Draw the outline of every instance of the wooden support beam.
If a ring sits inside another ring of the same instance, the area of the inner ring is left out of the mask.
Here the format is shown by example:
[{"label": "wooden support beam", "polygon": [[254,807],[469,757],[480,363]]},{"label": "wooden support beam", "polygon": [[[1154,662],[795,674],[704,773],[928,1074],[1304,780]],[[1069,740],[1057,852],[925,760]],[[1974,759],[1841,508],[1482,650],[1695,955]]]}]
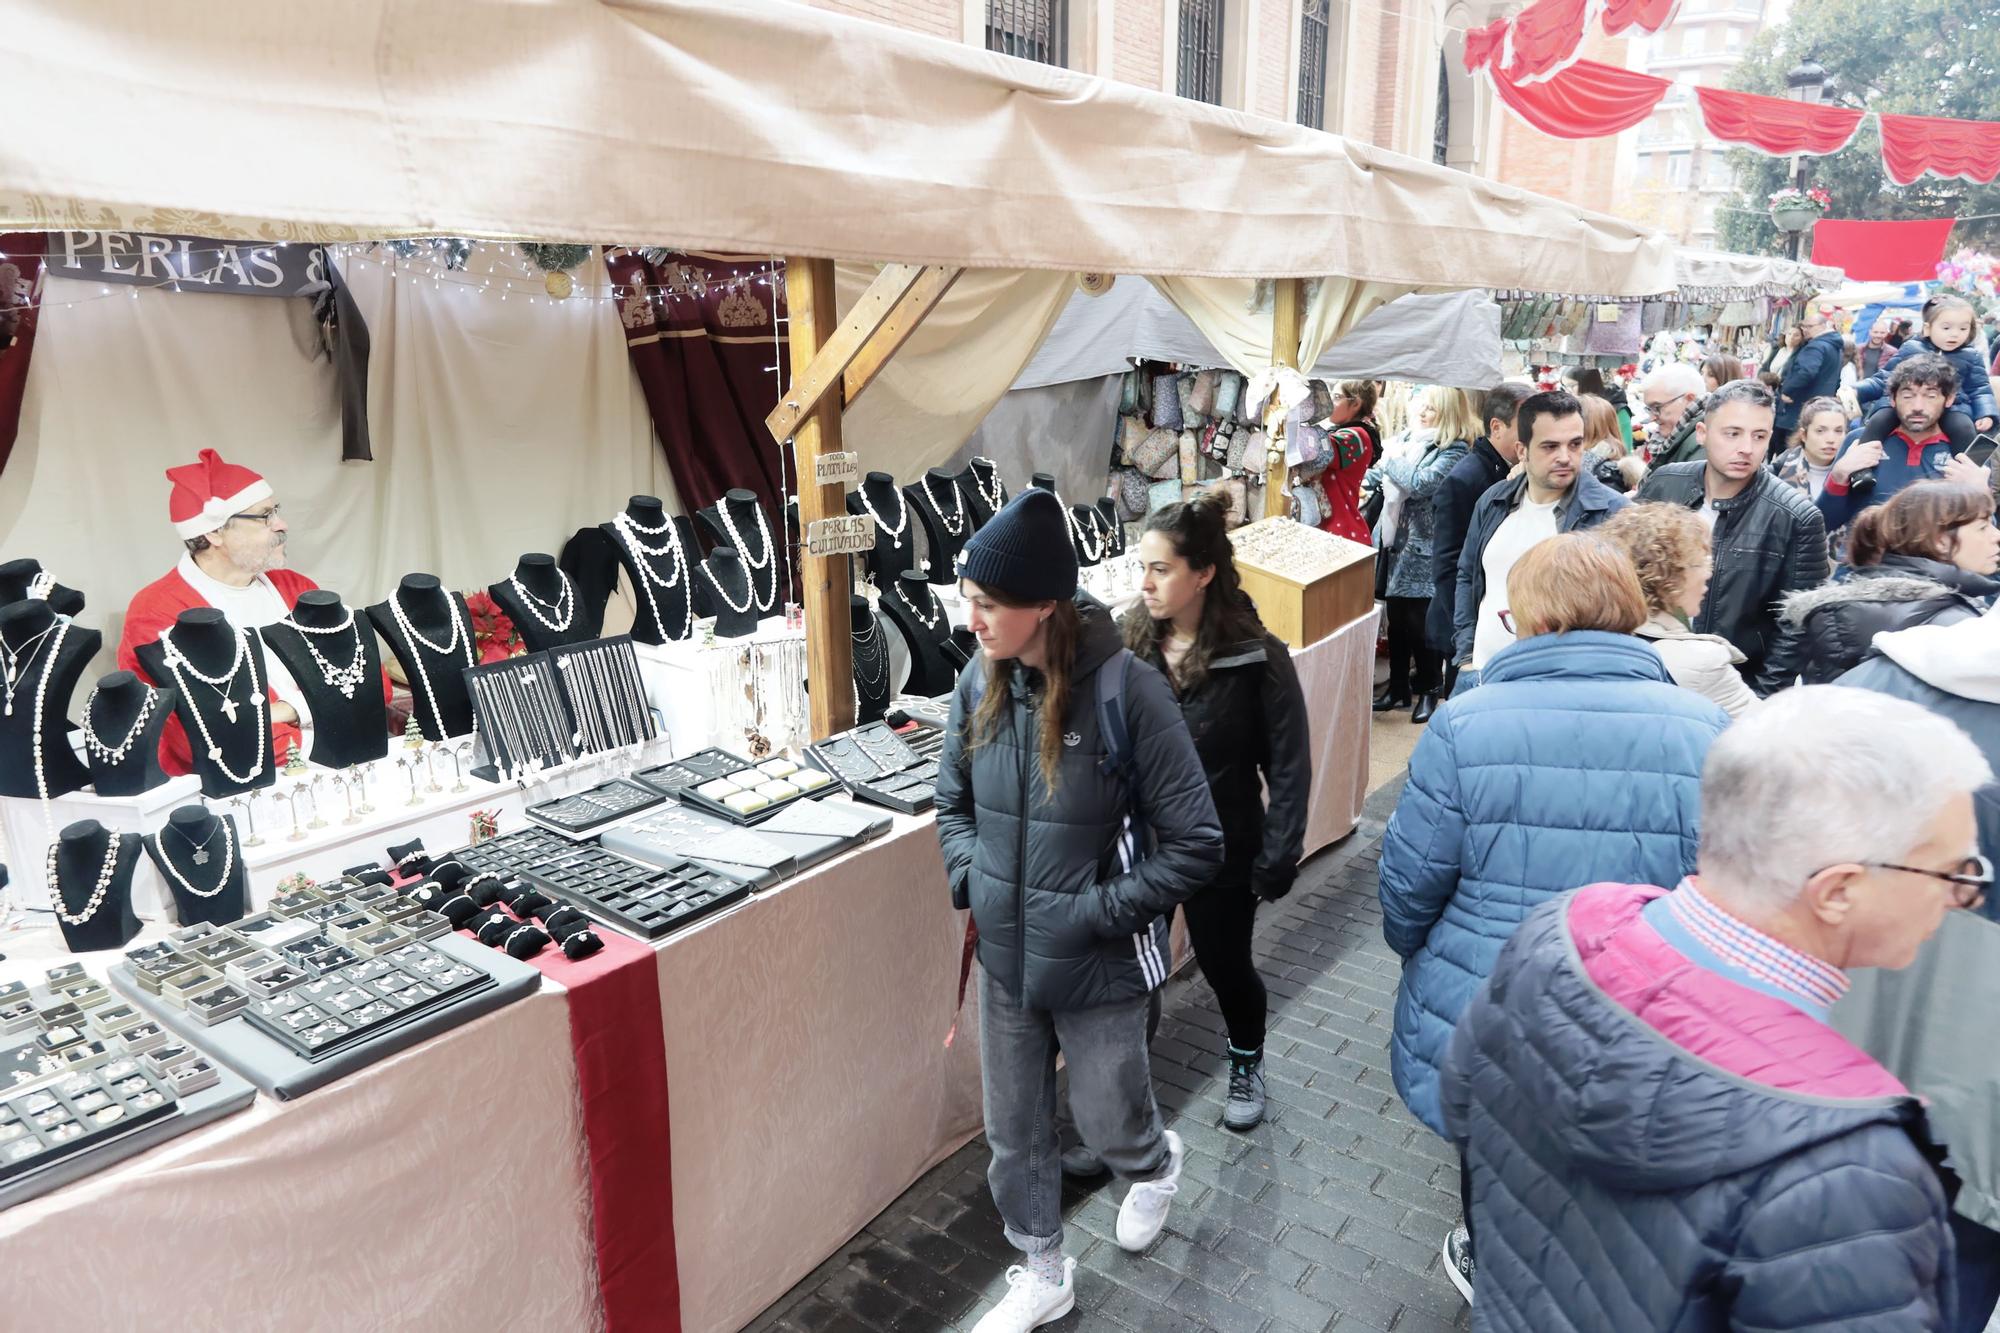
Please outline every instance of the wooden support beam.
[{"label": "wooden support beam", "polygon": [[917,280],[902,293],[846,367],[843,378],[843,401],[850,406],[869,385],[922,321],[948,292],[965,270],[940,266],[930,266],[923,269]]},{"label": "wooden support beam", "polygon": [[[891,264],[884,267],[845,318],[830,329],[811,362],[792,361],[792,382],[778,406],[767,416],[766,426],[776,440],[794,438],[798,425],[836,385],[842,388],[841,402],[853,401],[964,270],[934,266]],[[830,316],[836,308],[830,282],[823,301]],[[858,362],[867,368],[857,381],[848,367]]]},{"label": "wooden support beam", "polygon": [[[802,550],[799,564],[803,583],[810,727],[814,741],[851,728],[855,722],[850,609],[850,556],[815,557]],[[839,395],[827,396],[824,389],[840,381],[837,369],[788,427],[771,426],[777,441],[793,440],[802,538],[816,520],[845,515],[844,486],[837,484],[815,484],[818,457],[842,449],[842,406]],[[830,260],[793,257],[786,264],[790,364],[795,389],[805,374],[815,370],[838,331],[834,289],[834,266]]]},{"label": "wooden support beam", "polygon": [[[1272,349],[1272,364],[1297,368],[1303,316],[1303,279],[1280,279],[1275,282]],[[1285,515],[1290,510],[1285,487],[1288,470],[1281,441],[1273,439],[1268,457],[1265,484],[1265,517]]]}]

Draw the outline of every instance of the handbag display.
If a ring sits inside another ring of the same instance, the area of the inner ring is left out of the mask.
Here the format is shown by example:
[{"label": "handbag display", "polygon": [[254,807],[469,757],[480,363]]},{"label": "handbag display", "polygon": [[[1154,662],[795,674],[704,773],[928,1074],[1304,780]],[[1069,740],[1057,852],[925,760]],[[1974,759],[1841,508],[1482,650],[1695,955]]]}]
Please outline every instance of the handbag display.
[{"label": "handbag display", "polygon": [[1147,513],[1180,500],[1182,495],[1182,484],[1177,479],[1156,481],[1148,489]]},{"label": "handbag display", "polygon": [[1216,414],[1217,391],[1219,372],[1212,370],[1204,370],[1195,375],[1190,387],[1188,406],[1191,411],[1205,418],[1213,418]]},{"label": "handbag display", "polygon": [[1148,433],[1134,450],[1133,465],[1148,477],[1158,481],[1178,474],[1179,433],[1169,428],[1156,428]]},{"label": "handbag display", "polygon": [[1152,483],[1145,475],[1136,469],[1129,468],[1119,470],[1115,475],[1115,493],[1121,517],[1127,521],[1136,521],[1144,518],[1149,511],[1149,493]]},{"label": "handbag display", "polygon": [[1137,452],[1148,434],[1148,429],[1144,420],[1135,413],[1120,417],[1118,448],[1120,462],[1128,467],[1136,465]]},{"label": "handbag display", "polygon": [[1233,371],[1219,372],[1214,411],[1219,418],[1233,419],[1237,415],[1244,383],[1243,376]]},{"label": "handbag display", "polygon": [[1153,405],[1149,420],[1155,428],[1179,429],[1182,424],[1181,400],[1176,386],[1177,375],[1161,374],[1153,378]]},{"label": "handbag display", "polygon": [[1199,443],[1193,430],[1184,430],[1178,439],[1179,480],[1185,485],[1194,484],[1198,478]]}]

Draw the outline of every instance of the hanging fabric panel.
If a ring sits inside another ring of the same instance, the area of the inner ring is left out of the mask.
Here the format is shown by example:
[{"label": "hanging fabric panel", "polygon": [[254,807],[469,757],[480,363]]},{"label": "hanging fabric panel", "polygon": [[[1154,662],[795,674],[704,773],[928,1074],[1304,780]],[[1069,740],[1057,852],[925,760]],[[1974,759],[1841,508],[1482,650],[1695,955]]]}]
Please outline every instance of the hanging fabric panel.
[{"label": "hanging fabric panel", "polygon": [[1889,177],[1899,185],[1908,186],[1925,174],[1985,183],[2000,175],[2000,123],[1884,114],[1879,116],[1884,161]]},{"label": "hanging fabric panel", "polygon": [[1591,9],[1590,0],[1536,0],[1514,17],[1506,35],[1506,58],[1502,67],[1507,77],[1517,83],[1543,81],[1576,61]]},{"label": "hanging fabric panel", "polygon": [[1554,137],[1572,139],[1595,138],[1619,133],[1645,120],[1672,87],[1669,80],[1582,59],[1553,78],[1540,83],[1524,85],[1511,84],[1499,69],[1489,70],[1499,100],[1530,125]]},{"label": "hanging fabric panel", "polygon": [[1858,109],[1801,103],[1782,98],[1696,86],[1695,90],[1706,127],[1713,136],[1731,144],[1748,147],[1773,156],[1800,154],[1823,156],[1840,151],[1850,142],[1866,113]]},{"label": "hanging fabric panel", "polygon": [[1951,218],[1911,221],[1872,221],[1821,219],[1814,224],[1812,262],[1842,269],[1851,282],[1903,282],[1933,279],[1955,221]]},{"label": "hanging fabric panel", "polygon": [[1681,0],[1608,0],[1604,7],[1602,21],[1606,34],[1615,36],[1635,27],[1649,34],[1657,33],[1667,27],[1676,15]]}]

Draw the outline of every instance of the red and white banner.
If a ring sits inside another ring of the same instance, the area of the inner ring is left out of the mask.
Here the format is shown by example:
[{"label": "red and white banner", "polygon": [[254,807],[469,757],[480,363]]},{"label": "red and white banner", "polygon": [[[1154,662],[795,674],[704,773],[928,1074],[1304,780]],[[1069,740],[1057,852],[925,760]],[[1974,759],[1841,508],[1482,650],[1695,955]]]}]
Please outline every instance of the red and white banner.
[{"label": "red and white banner", "polygon": [[1866,113],[1862,110],[1798,102],[1783,98],[1697,86],[1695,90],[1706,127],[1715,138],[1776,156],[1803,154],[1822,156],[1841,151],[1852,139]]},{"label": "red and white banner", "polygon": [[1506,57],[1501,67],[1508,80],[1516,84],[1537,82],[1553,76],[1576,61],[1591,13],[1593,0],[1535,0],[1515,16],[1507,31],[1505,43]]},{"label": "red and white banner", "polygon": [[1606,0],[1602,17],[1603,26],[1607,35],[1616,36],[1635,26],[1649,34],[1656,33],[1667,27],[1676,14],[1680,0]]},{"label": "red and white banner", "polygon": [[1488,70],[1498,96],[1505,105],[1532,126],[1551,136],[1569,139],[1593,138],[1616,134],[1645,120],[1673,86],[1669,80],[1593,61],[1578,60],[1542,83],[1512,84],[1498,68]]},{"label": "red and white banner", "polygon": [[2000,175],[2000,124],[1940,118],[1879,114],[1884,164],[1890,178],[1899,185],[1910,185],[1926,173],[1984,183]]}]

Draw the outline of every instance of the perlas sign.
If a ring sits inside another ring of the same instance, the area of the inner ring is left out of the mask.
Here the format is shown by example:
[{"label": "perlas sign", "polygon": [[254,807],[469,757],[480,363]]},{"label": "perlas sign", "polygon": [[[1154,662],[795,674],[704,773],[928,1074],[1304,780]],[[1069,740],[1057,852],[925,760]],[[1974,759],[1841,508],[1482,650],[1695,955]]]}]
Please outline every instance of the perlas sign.
[{"label": "perlas sign", "polygon": [[174,290],[312,298],[331,289],[325,250],[315,245],[243,244],[186,236],[162,236],[129,232],[65,231],[53,233],[44,262],[51,276],[116,283],[158,286]]}]

